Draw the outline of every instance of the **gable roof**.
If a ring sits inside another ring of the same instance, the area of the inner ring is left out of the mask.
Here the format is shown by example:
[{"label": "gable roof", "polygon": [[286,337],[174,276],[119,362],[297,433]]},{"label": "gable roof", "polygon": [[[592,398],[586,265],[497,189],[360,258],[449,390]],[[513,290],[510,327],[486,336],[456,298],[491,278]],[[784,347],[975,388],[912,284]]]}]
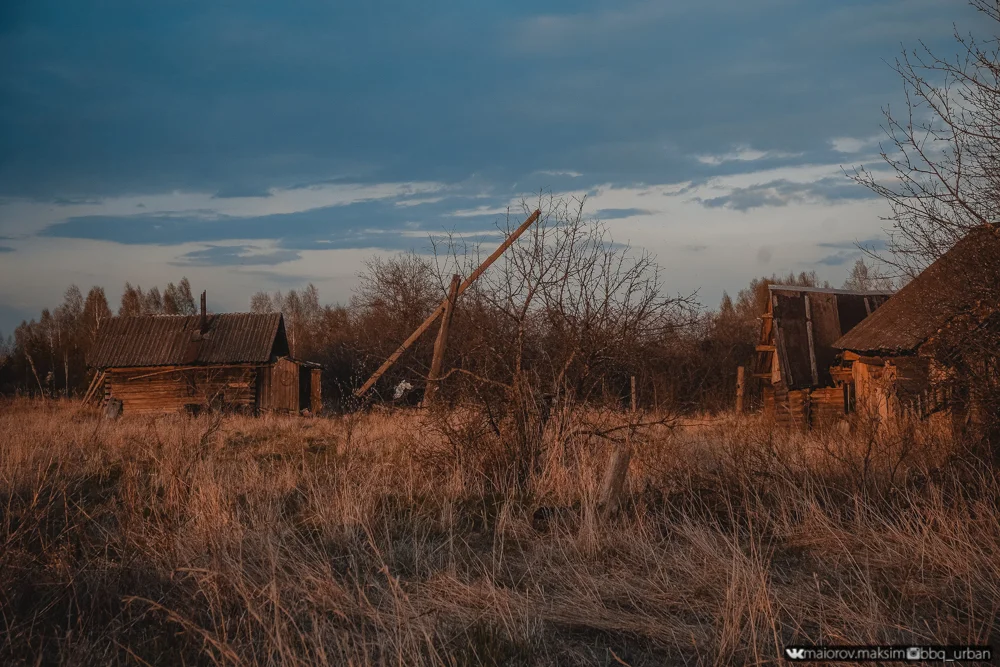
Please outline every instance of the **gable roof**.
[{"label": "gable roof", "polygon": [[[789,390],[815,386],[829,386],[833,384],[829,369],[834,364],[837,351],[831,345],[888,301],[892,293],[881,291],[861,291],[769,284],[769,318],[762,320],[761,342],[765,348],[773,346],[784,381]],[[769,370],[771,352],[767,352],[757,361],[758,372]],[[812,374],[815,360],[816,375]]]},{"label": "gable roof", "polygon": [[200,316],[158,315],[113,317],[100,326],[96,340],[87,357],[88,365],[96,368],[249,363],[267,363],[273,355],[287,355],[289,351],[281,313],[227,313],[208,316],[206,331],[202,335],[199,328]]},{"label": "gable roof", "polygon": [[912,353],[958,315],[983,307],[993,311],[1000,307],[1000,228],[989,224],[973,229],[947,252],[905,286],[874,314],[834,343],[837,349],[864,352]]}]

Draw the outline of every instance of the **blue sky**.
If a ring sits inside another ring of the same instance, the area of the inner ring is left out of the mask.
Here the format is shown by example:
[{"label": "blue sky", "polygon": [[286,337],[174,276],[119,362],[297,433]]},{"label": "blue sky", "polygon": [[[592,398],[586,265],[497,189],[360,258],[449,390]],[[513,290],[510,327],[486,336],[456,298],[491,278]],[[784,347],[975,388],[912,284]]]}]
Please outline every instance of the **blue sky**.
[{"label": "blue sky", "polygon": [[509,203],[540,189],[589,198],[586,210],[607,220],[616,239],[658,254],[668,286],[683,293],[698,289],[704,303],[715,306],[723,289],[735,292],[755,275],[812,269],[839,284],[856,256],[853,241],[878,241],[886,208],[844,177],[841,166],[876,165],[882,106],[902,103],[902,86],[885,61],[921,40],[944,53],[953,52],[953,25],[974,30],[976,18],[968,6],[953,0],[837,2],[703,0],[668,2],[450,2],[397,3],[152,1],[64,3],[12,0],[0,8],[0,333],[58,299],[67,284],[102,284],[116,301],[125,280],[151,287],[187,275],[218,310],[244,310],[253,291],[317,284],[325,301],[347,300],[364,257],[411,248],[426,250],[430,233],[484,234]]}]

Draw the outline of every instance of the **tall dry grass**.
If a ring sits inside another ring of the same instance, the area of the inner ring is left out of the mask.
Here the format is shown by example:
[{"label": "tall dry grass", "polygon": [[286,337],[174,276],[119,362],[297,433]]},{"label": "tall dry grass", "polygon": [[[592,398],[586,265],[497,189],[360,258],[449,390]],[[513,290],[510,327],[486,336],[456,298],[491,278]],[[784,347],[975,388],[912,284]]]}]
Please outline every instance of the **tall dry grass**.
[{"label": "tall dry grass", "polygon": [[457,457],[438,429],[416,413],[310,420],[291,418],[125,418],[112,423],[68,405],[11,402],[0,404],[0,664],[206,664],[459,665],[758,664],[776,662],[783,643],[987,643],[994,637],[1000,601],[1000,482],[927,426],[885,436],[860,424],[854,433],[813,435],[774,432],[752,418],[654,430],[637,443],[623,509],[603,517],[594,501],[609,453],[606,443],[575,434],[552,441],[526,491],[498,492],[474,457]]}]

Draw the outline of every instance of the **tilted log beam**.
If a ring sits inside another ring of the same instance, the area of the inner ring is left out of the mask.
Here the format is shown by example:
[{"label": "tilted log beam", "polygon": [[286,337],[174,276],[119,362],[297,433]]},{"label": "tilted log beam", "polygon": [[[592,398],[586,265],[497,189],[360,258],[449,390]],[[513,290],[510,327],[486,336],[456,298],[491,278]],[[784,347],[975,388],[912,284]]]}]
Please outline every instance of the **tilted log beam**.
[{"label": "tilted log beam", "polygon": [[[377,381],[434,322],[444,311],[449,301],[450,296],[445,298],[426,320],[399,346],[359,389],[354,392],[356,398],[364,395]],[[456,298],[466,291],[477,278],[498,258],[533,224],[537,221],[541,214],[541,210],[536,210],[461,284],[457,291]]]}]

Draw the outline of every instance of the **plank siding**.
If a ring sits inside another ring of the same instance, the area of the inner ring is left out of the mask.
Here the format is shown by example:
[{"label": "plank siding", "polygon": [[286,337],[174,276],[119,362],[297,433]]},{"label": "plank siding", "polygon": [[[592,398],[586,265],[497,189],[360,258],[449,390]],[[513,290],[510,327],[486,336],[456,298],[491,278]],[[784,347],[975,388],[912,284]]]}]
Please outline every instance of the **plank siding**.
[{"label": "plank siding", "polygon": [[310,410],[314,416],[321,411],[323,406],[322,401],[321,369],[315,368],[310,370],[311,391],[310,394]]},{"label": "plank siding", "polygon": [[280,358],[272,365],[264,368],[259,375],[259,408],[264,411],[299,412],[299,364],[287,358]]}]

